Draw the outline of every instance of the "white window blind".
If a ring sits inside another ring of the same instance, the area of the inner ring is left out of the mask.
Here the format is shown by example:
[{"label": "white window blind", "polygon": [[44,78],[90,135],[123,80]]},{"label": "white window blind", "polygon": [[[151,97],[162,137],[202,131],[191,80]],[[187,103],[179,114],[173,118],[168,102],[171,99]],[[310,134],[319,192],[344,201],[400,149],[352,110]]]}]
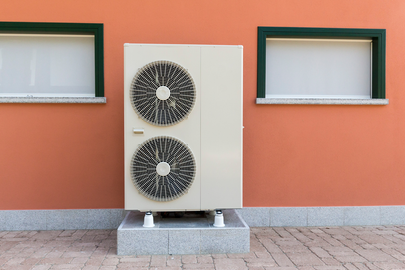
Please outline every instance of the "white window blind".
[{"label": "white window blind", "polygon": [[266,41],[266,98],[336,98],[371,99],[371,65],[372,61],[371,56],[372,49],[371,40],[355,39],[312,39],[290,38],[268,38]]},{"label": "white window blind", "polygon": [[0,96],[6,96],[25,97],[29,96],[40,97],[95,97],[95,65],[94,36],[90,35],[35,34],[0,34]]}]

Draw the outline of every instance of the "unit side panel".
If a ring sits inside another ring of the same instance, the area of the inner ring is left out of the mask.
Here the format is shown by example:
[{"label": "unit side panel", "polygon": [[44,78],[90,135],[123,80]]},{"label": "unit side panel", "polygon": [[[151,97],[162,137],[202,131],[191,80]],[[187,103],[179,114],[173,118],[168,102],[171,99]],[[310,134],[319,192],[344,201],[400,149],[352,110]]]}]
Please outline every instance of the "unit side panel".
[{"label": "unit side panel", "polygon": [[203,209],[242,208],[242,120],[242,96],[243,50],[241,46],[220,46],[218,47],[202,47],[201,84],[202,89],[201,98],[201,180],[201,204]]},{"label": "unit side panel", "polygon": [[[200,47],[151,45],[135,45],[131,44],[124,47],[124,103],[125,169],[125,210],[158,211],[173,211],[196,210],[200,210],[200,100]],[[130,87],[134,76],[140,68],[149,63],[157,60],[165,60],[174,62],[187,69],[193,79],[196,86],[196,102],[188,118],[172,126],[162,127],[152,125],[139,118],[132,107],[129,97]],[[132,182],[129,168],[133,154],[141,143],[155,136],[172,136],[186,143],[193,153],[196,163],[196,174],[195,179],[187,194],[175,200],[167,202],[158,202],[149,199],[140,194]],[[145,130],[143,134],[134,134],[133,128]]]}]

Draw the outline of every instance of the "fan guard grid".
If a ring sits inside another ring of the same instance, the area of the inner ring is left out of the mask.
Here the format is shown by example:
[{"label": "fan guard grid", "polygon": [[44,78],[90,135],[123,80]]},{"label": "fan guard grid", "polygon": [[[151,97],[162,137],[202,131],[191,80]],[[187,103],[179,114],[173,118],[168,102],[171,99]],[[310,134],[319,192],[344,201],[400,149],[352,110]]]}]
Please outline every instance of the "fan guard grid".
[{"label": "fan guard grid", "polygon": [[[130,171],[133,183],[140,193],[151,200],[160,201],[171,201],[184,195],[192,185],[195,177],[195,159],[190,149],[182,142],[176,138],[165,136],[158,136],[150,139],[141,144],[135,152],[132,158]],[[157,171],[157,166],[162,163],[166,163],[170,165],[170,172],[166,175],[162,176]]]},{"label": "fan guard grid", "polygon": [[[151,124],[159,126],[168,126],[173,125],[181,121],[189,115],[195,103],[195,84],[190,74],[182,66],[170,61],[156,61],[146,65],[140,69],[134,77],[131,85],[130,94],[130,101],[136,113],[145,121]],[[170,92],[170,97],[163,99],[159,98],[157,94],[157,89],[162,86],[168,88]]]}]

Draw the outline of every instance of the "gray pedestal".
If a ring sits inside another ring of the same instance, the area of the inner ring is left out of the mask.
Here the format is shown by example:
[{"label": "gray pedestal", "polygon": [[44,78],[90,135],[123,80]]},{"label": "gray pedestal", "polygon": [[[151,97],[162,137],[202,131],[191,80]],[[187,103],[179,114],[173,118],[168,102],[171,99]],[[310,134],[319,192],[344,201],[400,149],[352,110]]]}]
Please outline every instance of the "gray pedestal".
[{"label": "gray pedestal", "polygon": [[221,228],[217,228],[212,226],[214,222],[214,216],[200,217],[167,218],[155,217],[155,227],[151,228],[143,228],[144,213],[140,212],[129,212],[117,230],[117,251],[118,255],[152,255],[159,254],[163,255],[174,254],[202,254],[225,253],[248,253],[250,249],[250,231],[248,226],[235,210],[223,210],[225,227]]}]

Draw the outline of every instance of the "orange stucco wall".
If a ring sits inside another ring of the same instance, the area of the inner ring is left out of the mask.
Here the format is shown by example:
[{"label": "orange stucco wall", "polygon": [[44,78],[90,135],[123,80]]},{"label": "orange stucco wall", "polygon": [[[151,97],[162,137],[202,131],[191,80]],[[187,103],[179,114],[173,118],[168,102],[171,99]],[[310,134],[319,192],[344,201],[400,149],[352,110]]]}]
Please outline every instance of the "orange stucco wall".
[{"label": "orange stucco wall", "polygon": [[[256,0],[252,1],[230,0],[186,0],[91,0],[69,1],[43,0],[1,0],[0,5],[0,21],[103,23],[105,32],[105,94],[108,104],[0,104],[0,209],[119,208],[124,207],[123,150],[123,43],[221,44],[244,45],[244,206],[340,206],[363,205],[405,205],[405,33],[405,0]],[[386,92],[391,104],[384,106],[282,105],[256,105],[257,26],[326,27],[353,28],[382,28],[387,29]]]}]

